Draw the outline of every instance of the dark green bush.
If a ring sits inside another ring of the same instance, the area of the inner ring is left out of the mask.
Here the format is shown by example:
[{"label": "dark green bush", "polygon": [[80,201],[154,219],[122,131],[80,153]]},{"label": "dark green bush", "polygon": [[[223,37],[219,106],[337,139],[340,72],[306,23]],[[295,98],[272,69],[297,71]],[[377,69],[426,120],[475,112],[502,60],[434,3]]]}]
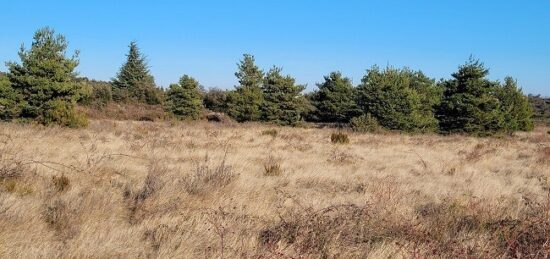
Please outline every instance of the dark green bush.
[{"label": "dark green bush", "polygon": [[55,34],[54,30],[47,28],[42,28],[35,33],[30,50],[21,49],[19,53],[21,64],[13,62],[7,62],[9,70],[8,77],[15,94],[16,107],[22,107],[19,116],[22,120],[36,120],[45,124],[56,123],[64,126],[77,127],[86,125],[86,119],[84,115],[78,114],[75,110],[75,102],[82,98],[84,84],[76,81],[74,69],[79,65],[77,52],[70,58],[65,58],[65,52],[68,46],[64,36]]},{"label": "dark green bush", "polygon": [[75,108],[75,104],[62,100],[57,99],[49,102],[45,106],[43,115],[38,118],[39,122],[46,125],[55,124],[67,127],[74,128],[79,128],[88,126],[88,121],[85,115],[76,111]]},{"label": "dark green bush", "polygon": [[302,119],[306,101],[304,97],[301,93],[305,88],[305,86],[295,84],[295,79],[290,76],[283,76],[280,68],[274,67],[266,74],[262,88],[264,96],[264,101],[262,107],[262,116],[264,121],[271,122],[282,125],[287,125],[296,126]]},{"label": "dark green bush", "polygon": [[192,119],[198,119],[203,107],[201,94],[199,88],[199,83],[193,78],[189,76],[185,75],[180,78],[179,84],[172,84],[166,94],[165,109],[175,115],[181,119],[187,118]]},{"label": "dark green bush", "polygon": [[318,84],[319,90],[314,93],[311,97],[312,104],[315,106],[315,116],[319,121],[326,122],[349,122],[350,119],[361,114],[361,111],[357,105],[356,100],[356,91],[352,84],[350,79],[342,76],[340,72],[332,72],[329,76],[325,76],[325,82]]},{"label": "dark green bush", "polygon": [[526,99],[521,92],[513,78],[507,78],[505,84],[501,86],[498,82],[487,79],[489,71],[479,60],[471,58],[468,62],[459,68],[458,72],[454,73],[452,79],[442,82],[444,93],[442,101],[437,113],[440,123],[440,130],[445,133],[465,133],[485,136],[503,132],[511,132],[519,130],[529,130],[533,128],[532,111]]},{"label": "dark green bush", "polygon": [[438,124],[434,116],[433,109],[435,105],[439,103],[440,97],[440,92],[433,79],[428,78],[421,72],[412,71],[406,68],[402,69],[387,68],[382,70],[375,66],[368,70],[357,89],[358,95],[358,103],[365,114],[369,113],[384,127],[389,129],[409,131],[436,131]]}]

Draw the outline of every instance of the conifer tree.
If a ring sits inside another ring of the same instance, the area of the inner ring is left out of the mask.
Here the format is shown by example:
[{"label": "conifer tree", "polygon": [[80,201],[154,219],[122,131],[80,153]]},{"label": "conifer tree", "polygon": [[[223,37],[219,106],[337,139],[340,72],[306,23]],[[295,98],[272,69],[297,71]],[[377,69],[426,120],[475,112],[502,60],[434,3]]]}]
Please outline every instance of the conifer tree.
[{"label": "conifer tree", "polygon": [[301,119],[304,107],[304,97],[300,94],[305,88],[305,86],[295,84],[295,79],[289,76],[285,76],[281,75],[281,68],[273,67],[266,75],[262,88],[264,96],[264,102],[262,106],[262,112],[263,120],[283,125],[296,125]]},{"label": "conifer tree", "polygon": [[248,121],[258,121],[261,117],[261,113],[260,108],[262,104],[263,98],[261,87],[263,78],[263,71],[256,66],[254,56],[245,53],[243,58],[238,65],[238,70],[235,74],[239,81],[239,84],[234,91],[228,92],[227,99],[227,110],[228,114],[239,122]]},{"label": "conifer tree", "polygon": [[504,118],[505,130],[510,133],[517,131],[528,131],[534,129],[533,118],[533,110],[526,96],[522,92],[521,88],[517,87],[517,81],[510,77],[506,77],[504,83],[498,92],[498,96],[503,114]]},{"label": "conifer tree", "polygon": [[470,57],[469,61],[465,64],[459,67],[457,72],[452,74],[452,79],[442,82],[444,92],[441,104],[438,110],[438,116],[441,131],[449,133],[461,132],[482,135],[490,135],[498,132],[502,130],[504,126],[504,119],[499,100],[496,94],[499,89],[498,82],[491,81],[486,78],[490,71],[480,61]]},{"label": "conifer tree", "polygon": [[19,116],[20,110],[19,104],[20,100],[19,96],[16,91],[12,88],[11,84],[7,76],[0,72],[0,120],[11,120]]},{"label": "conifer tree", "polygon": [[166,99],[165,104],[166,110],[183,119],[187,118],[192,119],[198,119],[203,107],[202,98],[199,87],[199,83],[193,78],[187,75],[183,75],[180,79],[178,84],[171,84],[166,94]]},{"label": "conifer tree", "polygon": [[329,75],[324,77],[325,81],[321,84],[318,85],[319,90],[314,93],[312,97],[312,102],[316,109],[316,116],[320,121],[327,122],[349,122],[350,119],[361,114],[361,112],[356,103],[356,92],[350,79],[342,76],[341,72],[333,72]]},{"label": "conifer tree", "polygon": [[136,42],[131,42],[129,46],[129,50],[126,61],[120,69],[116,77],[112,80],[113,88],[113,98],[117,101],[126,101],[130,100],[152,104],[159,104],[161,101],[160,93],[155,85],[153,76],[150,73],[148,65],[145,56],[140,51]]},{"label": "conifer tree", "polygon": [[20,117],[27,119],[35,119],[44,124],[55,123],[65,126],[76,127],[86,125],[86,118],[75,111],[74,107],[82,92],[83,84],[75,81],[76,75],[75,69],[79,64],[77,51],[69,58],[65,57],[68,44],[64,36],[59,34],[56,35],[54,30],[46,27],[36,31],[31,47],[28,51],[22,46],[19,52],[21,63],[9,62],[7,64],[9,71],[8,75],[11,85],[17,96],[21,98],[19,105],[21,109]]},{"label": "conifer tree", "polygon": [[384,70],[381,70],[375,66],[368,70],[357,90],[357,99],[359,105],[365,114],[370,114],[384,127],[389,129],[411,131],[434,131],[437,127],[437,121],[434,116],[433,111],[433,103],[437,103],[440,97],[433,79],[430,79],[420,72],[412,71],[406,68],[402,69],[397,69],[389,67]]}]

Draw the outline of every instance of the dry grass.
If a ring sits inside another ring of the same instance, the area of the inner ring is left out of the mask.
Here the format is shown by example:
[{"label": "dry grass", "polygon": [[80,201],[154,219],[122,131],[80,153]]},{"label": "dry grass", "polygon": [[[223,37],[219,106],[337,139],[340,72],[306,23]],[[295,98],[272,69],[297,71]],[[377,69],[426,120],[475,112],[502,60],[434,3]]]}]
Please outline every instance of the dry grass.
[{"label": "dry grass", "polygon": [[382,135],[347,133],[349,144],[332,145],[330,129],[277,128],[253,124],[234,126],[212,123],[118,122],[97,119],[86,129],[79,130],[0,123],[0,258],[340,258],[500,258],[504,257],[547,258],[550,253],[550,138],[547,127],[505,138],[475,138],[462,136],[408,135],[389,133]]}]

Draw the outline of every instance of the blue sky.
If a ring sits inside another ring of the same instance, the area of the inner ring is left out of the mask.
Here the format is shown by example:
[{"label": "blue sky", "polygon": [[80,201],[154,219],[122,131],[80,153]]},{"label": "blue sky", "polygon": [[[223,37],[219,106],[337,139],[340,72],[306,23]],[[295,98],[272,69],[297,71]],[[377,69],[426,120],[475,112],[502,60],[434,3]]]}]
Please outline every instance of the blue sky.
[{"label": "blue sky", "polygon": [[70,0],[48,1],[29,0],[25,1],[0,0],[3,26],[0,35],[0,70],[5,71],[4,61],[17,60],[17,52],[21,43],[30,44],[33,32],[40,27],[49,26],[66,36],[70,43],[70,48],[81,50],[79,71],[81,75],[106,81],[114,76],[123,62],[129,41],[136,40],[148,58],[152,73],[159,85],[166,86],[185,74],[193,76],[207,87],[229,88],[236,84],[234,76],[236,65],[243,53],[255,54],[258,65],[267,70],[273,65],[282,66],[285,72],[295,77],[299,83],[307,84],[309,91],[331,71],[340,70],[357,84],[367,68],[375,64],[381,65],[404,66],[420,70],[435,78],[447,78],[472,54],[481,59],[491,70],[490,78],[502,80],[506,75],[515,76],[526,93],[550,95],[550,0],[518,1],[469,1],[383,1],[273,0],[251,1],[237,0],[217,1],[213,0],[193,1],[117,1],[113,0],[79,1]]}]

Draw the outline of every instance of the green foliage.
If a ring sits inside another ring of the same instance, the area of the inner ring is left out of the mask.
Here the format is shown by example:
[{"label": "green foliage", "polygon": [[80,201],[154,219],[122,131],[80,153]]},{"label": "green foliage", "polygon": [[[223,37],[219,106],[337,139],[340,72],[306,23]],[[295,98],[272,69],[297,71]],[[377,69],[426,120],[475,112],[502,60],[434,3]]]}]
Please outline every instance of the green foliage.
[{"label": "green foliage", "polygon": [[226,112],[227,106],[226,101],[227,103],[227,91],[216,88],[212,88],[205,92],[203,96],[203,100],[204,106],[208,109],[212,111],[219,112]]},{"label": "green foliage", "polygon": [[112,83],[102,81],[90,80],[87,78],[80,79],[84,82],[87,94],[78,102],[81,104],[91,106],[99,108],[106,106],[109,102],[113,101],[112,87]]},{"label": "green foliage", "polygon": [[534,120],[540,123],[543,123],[547,125],[550,125],[550,98],[546,98],[542,97],[539,95],[529,95],[528,98],[534,112],[534,117],[533,115]]},{"label": "green foliage", "polygon": [[44,28],[37,31],[34,36],[31,48],[27,50],[22,46],[19,52],[21,64],[13,62],[6,63],[9,69],[8,77],[12,87],[20,99],[18,105],[22,108],[19,116],[25,119],[35,119],[44,124],[55,123],[66,126],[85,126],[85,118],[74,110],[76,101],[80,99],[83,92],[83,84],[75,81],[76,74],[74,70],[79,64],[77,51],[70,59],[65,57],[67,42],[63,35],[56,35],[53,29]]},{"label": "green foliage", "polygon": [[254,57],[248,54],[244,54],[244,57],[238,65],[238,70],[235,74],[239,81],[239,86],[236,86],[235,90],[227,93],[227,114],[239,122],[250,121],[258,121],[261,117],[261,112],[260,108],[263,101],[262,89],[261,88],[263,75],[263,71],[256,66]]},{"label": "green foliage", "polygon": [[350,121],[350,125],[353,131],[359,132],[362,133],[369,133],[376,132],[380,130],[380,126],[377,120],[370,114],[365,114],[367,115],[363,115],[356,117],[352,118]]},{"label": "green foliage", "polygon": [[532,119],[533,115],[533,110],[526,96],[523,95],[522,90],[518,88],[516,80],[510,77],[506,77],[504,83],[497,93],[500,103],[504,118],[504,123],[505,131],[509,132],[522,131],[528,131],[534,129],[534,124]]},{"label": "green foliage", "polygon": [[113,88],[113,98],[117,101],[126,101],[131,100],[139,102],[144,102],[148,104],[160,104],[162,101],[162,93],[155,85],[153,76],[151,75],[144,55],[140,51],[136,42],[130,42],[129,51],[126,62],[121,68],[116,77],[112,80]]},{"label": "green foliage", "polygon": [[39,122],[46,125],[52,124],[56,124],[62,126],[73,128],[77,128],[86,127],[88,124],[88,120],[83,114],[79,113],[75,110],[74,103],[69,102],[59,99],[55,99],[44,104],[44,110],[43,115],[38,118]]},{"label": "green foliage", "polygon": [[312,103],[316,109],[315,115],[320,121],[327,122],[347,122],[352,118],[362,113],[361,112],[355,101],[356,92],[350,79],[342,76],[341,72],[333,72],[324,78],[325,82],[318,85],[319,90],[312,95]]},{"label": "green foliage", "polygon": [[172,84],[166,94],[166,98],[165,105],[166,110],[174,114],[179,118],[198,119],[202,110],[203,106],[202,102],[202,98],[199,87],[199,83],[193,78],[187,75],[185,75],[179,79],[179,84]]},{"label": "green foliage", "polygon": [[281,68],[273,67],[266,75],[262,89],[264,94],[264,102],[262,108],[263,120],[283,125],[295,125],[301,121],[304,107],[305,99],[301,93],[304,89],[304,86],[295,84],[295,79],[289,76],[285,76],[281,75]]},{"label": "green foliage", "polygon": [[0,73],[0,120],[11,120],[16,118],[19,116],[21,108],[19,104],[20,102],[20,95],[12,88],[9,80],[6,75]]},{"label": "green foliage", "polygon": [[369,113],[384,127],[390,129],[410,131],[434,131],[437,127],[437,121],[434,116],[433,110],[433,106],[439,102],[439,91],[433,79],[428,78],[421,72],[412,71],[406,68],[402,69],[387,68],[382,70],[375,66],[368,70],[357,90],[358,104],[365,114]]},{"label": "green foliage", "polygon": [[466,64],[460,67],[458,72],[452,74],[453,78],[442,82],[444,89],[444,93],[441,104],[438,111],[438,117],[440,121],[440,128],[442,132],[451,133],[461,132],[480,135],[490,135],[498,132],[505,128],[504,117],[497,94],[499,91],[499,83],[485,79],[489,72],[480,61],[471,58]]}]

